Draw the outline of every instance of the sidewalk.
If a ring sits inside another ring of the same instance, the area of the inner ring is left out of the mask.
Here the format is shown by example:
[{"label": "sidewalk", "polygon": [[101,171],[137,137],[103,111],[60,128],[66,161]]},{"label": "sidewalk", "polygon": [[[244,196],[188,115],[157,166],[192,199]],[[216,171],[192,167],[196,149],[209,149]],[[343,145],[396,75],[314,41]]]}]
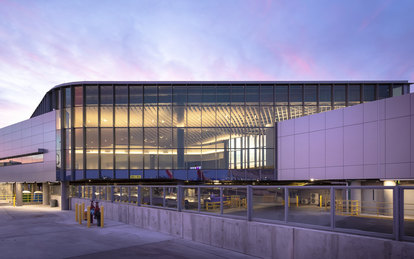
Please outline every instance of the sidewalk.
[{"label": "sidewalk", "polygon": [[85,220],[81,225],[75,222],[74,211],[62,211],[57,208],[31,205],[22,207],[0,206],[0,247],[3,258],[89,258],[93,257],[102,258],[193,258],[201,259],[206,258],[253,258],[243,254],[190,241],[179,239],[162,233],[154,232],[117,222],[105,220],[105,228],[96,227],[96,222],[88,230]]}]

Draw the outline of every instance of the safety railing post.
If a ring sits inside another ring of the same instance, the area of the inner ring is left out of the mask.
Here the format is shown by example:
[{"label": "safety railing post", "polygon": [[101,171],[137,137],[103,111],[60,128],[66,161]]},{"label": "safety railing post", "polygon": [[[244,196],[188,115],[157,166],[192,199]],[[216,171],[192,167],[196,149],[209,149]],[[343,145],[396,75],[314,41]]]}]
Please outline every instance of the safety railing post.
[{"label": "safety railing post", "polygon": [[335,190],[332,186],[330,189],[330,215],[331,225],[330,223],[331,229],[333,229],[335,228]]},{"label": "safety railing post", "polygon": [[141,206],[141,187],[142,186],[138,185],[137,190],[137,206]]},{"label": "safety railing post", "polygon": [[223,205],[223,201],[224,197],[223,196],[224,192],[223,191],[223,187],[220,187],[220,214],[222,215],[224,210]]},{"label": "safety railing post", "polygon": [[403,206],[404,202],[404,195],[403,189],[399,186],[395,186],[393,189],[393,229],[394,239],[398,241],[401,239],[401,234],[403,233],[404,217],[404,210]]},{"label": "safety railing post", "polygon": [[253,204],[253,190],[251,185],[248,185],[247,188],[247,202],[247,220],[250,221],[252,220]]},{"label": "safety railing post", "polygon": [[289,203],[288,205],[289,201],[289,190],[286,186],[284,189],[285,193],[284,200],[285,204],[284,209],[285,209],[284,214],[284,222],[288,223],[288,211],[289,207],[288,209]]},{"label": "safety railing post", "polygon": [[149,187],[150,195],[150,204],[152,207],[153,203],[153,188],[151,187]]},{"label": "safety railing post", "polygon": [[177,188],[177,209],[180,213],[182,210],[182,205],[183,195],[183,191],[182,186],[178,185]]},{"label": "safety railing post", "polygon": [[100,225],[102,229],[104,226],[104,207],[103,205],[100,209],[101,210],[100,221]]},{"label": "safety railing post", "polygon": [[164,185],[163,190],[163,207],[166,207],[166,188]]},{"label": "safety railing post", "polygon": [[111,202],[114,202],[115,198],[114,200],[114,188],[116,187],[112,186],[111,187],[111,195],[110,193],[111,197]]},{"label": "safety railing post", "polygon": [[87,227],[90,228],[91,215],[90,210],[91,209],[89,205],[87,208]]},{"label": "safety railing post", "polygon": [[78,222],[78,205],[79,204],[75,203],[75,222]]},{"label": "safety railing post", "polygon": [[200,198],[201,194],[201,190],[199,186],[197,188],[198,205],[198,212],[200,212],[201,208],[201,196]]}]

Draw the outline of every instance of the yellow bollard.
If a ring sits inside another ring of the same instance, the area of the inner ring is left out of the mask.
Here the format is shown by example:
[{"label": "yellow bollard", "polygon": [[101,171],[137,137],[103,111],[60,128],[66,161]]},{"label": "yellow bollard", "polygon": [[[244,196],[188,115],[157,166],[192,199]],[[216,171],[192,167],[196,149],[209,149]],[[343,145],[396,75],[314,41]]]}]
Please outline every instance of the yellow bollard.
[{"label": "yellow bollard", "polygon": [[82,224],[82,207],[80,203],[78,206],[78,220],[79,224]]},{"label": "yellow bollard", "polygon": [[82,220],[82,221],[86,219],[84,213],[85,207],[85,203],[82,203],[82,208],[81,212],[82,218],[81,216]]},{"label": "yellow bollard", "polygon": [[320,197],[320,208],[322,208],[322,194]]},{"label": "yellow bollard", "polygon": [[101,228],[103,228],[104,224],[104,207],[103,206],[99,209],[101,209]]},{"label": "yellow bollard", "polygon": [[75,222],[78,222],[78,204],[75,204]]},{"label": "yellow bollard", "polygon": [[13,207],[15,207],[16,200],[16,196],[14,194],[13,199]]},{"label": "yellow bollard", "polygon": [[288,197],[288,207],[290,207],[290,197]]},{"label": "yellow bollard", "polygon": [[299,202],[298,195],[296,195],[296,206],[298,207]]},{"label": "yellow bollard", "polygon": [[87,209],[87,227],[90,228],[90,215],[91,217],[90,212],[90,206],[88,206]]}]

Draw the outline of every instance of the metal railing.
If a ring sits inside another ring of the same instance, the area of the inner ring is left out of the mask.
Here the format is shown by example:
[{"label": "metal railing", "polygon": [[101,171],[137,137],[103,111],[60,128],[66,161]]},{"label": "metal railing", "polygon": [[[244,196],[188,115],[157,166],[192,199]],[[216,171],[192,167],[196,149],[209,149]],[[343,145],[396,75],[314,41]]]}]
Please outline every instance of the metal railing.
[{"label": "metal railing", "polygon": [[71,186],[71,196],[73,197],[108,201],[113,202],[196,213],[271,223],[372,236],[387,238],[398,240],[414,241],[414,186],[367,186],[355,187],[333,186],[243,186],[201,185],[194,186],[180,185],[175,186],[167,185],[95,186]]}]

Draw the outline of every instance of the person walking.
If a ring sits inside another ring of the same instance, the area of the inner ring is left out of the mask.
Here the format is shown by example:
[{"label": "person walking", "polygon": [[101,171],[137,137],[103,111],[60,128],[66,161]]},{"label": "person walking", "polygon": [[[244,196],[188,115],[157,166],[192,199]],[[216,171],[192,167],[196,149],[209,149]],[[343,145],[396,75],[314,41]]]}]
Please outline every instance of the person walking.
[{"label": "person walking", "polygon": [[91,200],[90,211],[90,223],[93,224],[93,220],[95,213],[95,208],[93,200]]},{"label": "person walking", "polygon": [[98,201],[97,200],[94,212],[95,218],[97,221],[97,226],[100,227],[101,221],[101,215]]}]

